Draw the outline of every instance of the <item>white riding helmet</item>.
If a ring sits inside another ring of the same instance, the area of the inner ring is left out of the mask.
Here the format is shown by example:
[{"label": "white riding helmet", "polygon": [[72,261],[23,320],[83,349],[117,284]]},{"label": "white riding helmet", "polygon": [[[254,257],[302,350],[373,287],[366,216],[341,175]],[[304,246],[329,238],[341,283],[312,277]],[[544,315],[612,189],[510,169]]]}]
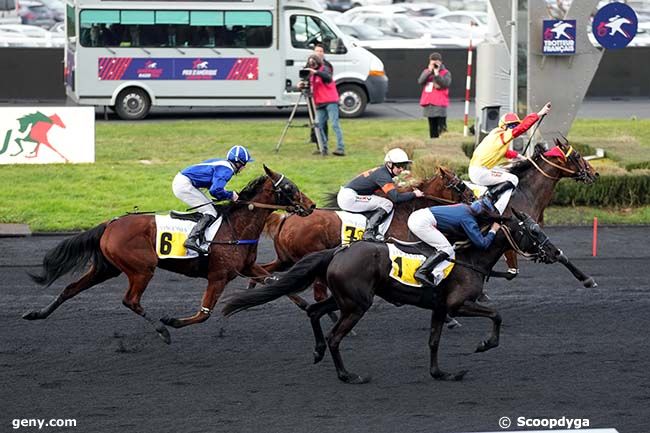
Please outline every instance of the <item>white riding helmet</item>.
[{"label": "white riding helmet", "polygon": [[388,162],[392,163],[410,163],[412,162],[408,157],[407,153],[403,150],[399,148],[395,148],[390,150],[389,150],[385,156],[384,160],[387,164]]}]

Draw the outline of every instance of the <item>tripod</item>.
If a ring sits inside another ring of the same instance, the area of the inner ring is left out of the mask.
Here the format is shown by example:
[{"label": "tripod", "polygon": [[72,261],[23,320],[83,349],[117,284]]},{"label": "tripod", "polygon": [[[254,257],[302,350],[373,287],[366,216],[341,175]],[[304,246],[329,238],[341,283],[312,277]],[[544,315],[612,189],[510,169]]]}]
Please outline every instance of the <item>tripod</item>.
[{"label": "tripod", "polygon": [[308,111],[308,125],[301,125],[304,126],[308,126],[314,133],[317,141],[316,146],[317,150],[322,154],[324,149],[323,148],[322,140],[320,132],[320,127],[316,120],[316,107],[311,93],[309,89],[301,89],[300,95],[293,108],[286,125],[283,130],[280,138],[275,148],[275,152],[278,152],[284,140],[288,130],[294,118],[301,101],[304,97]]}]

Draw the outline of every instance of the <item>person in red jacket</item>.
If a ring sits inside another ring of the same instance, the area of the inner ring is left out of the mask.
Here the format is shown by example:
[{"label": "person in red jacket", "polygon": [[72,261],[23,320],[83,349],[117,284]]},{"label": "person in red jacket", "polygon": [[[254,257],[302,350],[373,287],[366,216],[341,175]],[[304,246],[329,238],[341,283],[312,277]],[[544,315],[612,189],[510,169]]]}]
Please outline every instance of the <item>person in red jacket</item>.
[{"label": "person in red jacket", "polygon": [[449,89],[452,79],[451,74],[442,62],[442,56],[438,53],[432,53],[429,57],[429,62],[427,67],[420,75],[418,82],[422,87],[422,91],[419,105],[423,107],[423,115],[428,118],[430,139],[437,138],[442,131],[446,131],[447,108],[449,104]]},{"label": "person in red jacket", "polygon": [[[339,95],[333,77],[333,73],[332,69],[326,66],[323,60],[317,55],[311,55],[308,59],[307,68],[310,72],[309,80],[311,87],[314,103],[316,107],[317,121],[318,125],[324,125],[329,119],[335,132],[337,140],[337,149],[332,153],[337,156],[344,156],[345,152],[342,131],[339,122]],[[328,155],[328,138],[320,128],[316,128],[321,138],[322,147],[321,151],[323,155]]]}]

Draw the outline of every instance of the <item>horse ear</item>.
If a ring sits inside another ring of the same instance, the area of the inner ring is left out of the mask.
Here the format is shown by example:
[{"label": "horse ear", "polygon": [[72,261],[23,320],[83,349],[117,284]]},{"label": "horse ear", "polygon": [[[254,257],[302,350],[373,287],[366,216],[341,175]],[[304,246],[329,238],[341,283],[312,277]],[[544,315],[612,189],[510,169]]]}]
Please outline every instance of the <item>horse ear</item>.
[{"label": "horse ear", "polygon": [[266,174],[272,179],[275,177],[276,177],[276,173],[274,172],[270,169],[264,164],[263,163],[263,167]]}]

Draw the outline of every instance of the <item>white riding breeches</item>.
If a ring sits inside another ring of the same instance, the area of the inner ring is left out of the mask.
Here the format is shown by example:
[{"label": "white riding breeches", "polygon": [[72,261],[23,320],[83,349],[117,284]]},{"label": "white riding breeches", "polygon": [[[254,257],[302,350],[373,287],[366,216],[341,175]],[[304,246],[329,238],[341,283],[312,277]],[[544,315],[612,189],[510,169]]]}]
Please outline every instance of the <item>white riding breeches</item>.
[{"label": "white riding breeches", "polygon": [[393,208],[393,202],[388,199],[374,195],[358,195],[353,189],[342,187],[341,188],[337,196],[337,203],[342,210],[353,212],[363,212],[375,210],[379,208],[383,209],[389,214]]},{"label": "white riding breeches", "polygon": [[[480,167],[470,166],[468,171],[470,179],[474,184],[485,186],[490,186],[508,181],[512,183],[516,188],[519,180],[517,176],[499,167],[495,167],[491,169],[484,167]],[[494,205],[502,215],[510,199],[513,190],[508,190],[502,194]]]},{"label": "white riding breeches", "polygon": [[204,214],[209,214],[217,218],[217,211],[211,203],[213,201],[197,188],[193,186],[189,178],[179,172],[175,177],[172,183],[172,189],[175,196],[182,201],[191,207],[200,206],[192,210]]},{"label": "white riding breeches", "polygon": [[416,235],[421,240],[440,251],[446,252],[450,257],[454,257],[454,250],[452,246],[445,236],[437,229],[437,222],[435,217],[427,207],[413,212],[408,219],[408,226],[412,233]]}]

